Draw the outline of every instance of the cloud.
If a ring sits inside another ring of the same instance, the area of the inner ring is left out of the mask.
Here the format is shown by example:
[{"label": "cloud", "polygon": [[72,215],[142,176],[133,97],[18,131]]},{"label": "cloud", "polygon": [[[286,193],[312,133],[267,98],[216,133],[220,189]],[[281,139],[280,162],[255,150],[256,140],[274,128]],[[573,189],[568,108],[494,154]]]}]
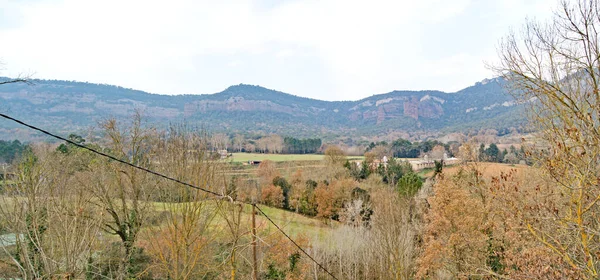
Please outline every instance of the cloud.
[{"label": "cloud", "polygon": [[295,55],[295,51],[291,49],[282,49],[284,50],[277,51],[275,55],[275,57],[282,59],[287,58],[285,57],[290,57],[294,55]]},{"label": "cloud", "polygon": [[482,60],[493,58],[495,41],[508,30],[508,25],[518,25],[526,13],[540,10],[542,0],[528,4],[515,0],[505,4],[499,2],[458,0],[400,1],[342,1],[338,0],[274,1],[140,1],[82,1],[78,0],[17,2],[0,0],[3,8],[0,14],[19,15],[0,19],[0,59],[6,61],[7,75],[33,70],[38,78],[51,78],[108,83],[165,94],[212,93],[241,82],[258,84],[299,95],[330,100],[355,99],[396,89],[429,89],[456,90],[491,75],[483,66]]}]

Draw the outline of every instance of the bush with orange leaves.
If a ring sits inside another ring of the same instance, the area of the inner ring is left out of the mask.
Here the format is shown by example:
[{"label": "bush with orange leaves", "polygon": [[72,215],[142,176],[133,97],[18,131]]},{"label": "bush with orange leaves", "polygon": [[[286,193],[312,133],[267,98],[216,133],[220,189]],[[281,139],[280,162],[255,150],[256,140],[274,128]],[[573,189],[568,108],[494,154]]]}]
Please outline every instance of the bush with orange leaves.
[{"label": "bush with orange leaves", "polygon": [[240,180],[239,184],[235,186],[238,187],[237,188],[235,193],[238,201],[241,201],[249,203],[254,203],[259,201],[261,194],[258,187],[258,182],[254,180]]},{"label": "bush with orange leaves", "polygon": [[281,208],[283,205],[284,198],[282,189],[280,187],[273,185],[269,185],[269,186],[262,188],[261,195],[261,201],[265,204],[270,206],[275,207]]},{"label": "bush with orange leaves", "polygon": [[[583,274],[563,258],[544,244],[544,240],[550,241],[561,238],[560,230],[553,227],[557,212],[564,208],[565,199],[561,197],[557,187],[544,181],[535,169],[522,169],[518,174],[515,168],[509,172],[500,172],[498,177],[485,178],[476,163],[464,167],[454,175],[440,175],[434,187],[434,195],[429,198],[430,209],[426,216],[426,224],[423,235],[423,250],[417,261],[416,277],[420,279],[425,278],[507,278],[522,279],[526,278],[543,279],[565,278],[576,279],[583,278]],[[536,236],[532,228],[541,229],[547,232],[553,229],[556,235]]]},{"label": "bush with orange leaves", "polygon": [[[274,234],[265,240],[268,246],[264,249],[263,266],[262,270],[263,272],[261,279],[282,279],[291,280],[308,278],[312,262],[293,244],[285,237],[280,234]],[[294,238],[298,245],[306,250],[310,249],[309,239],[305,236],[301,235]]]},{"label": "bush with orange leaves", "polygon": [[487,227],[486,206],[481,200],[476,198],[467,188],[463,187],[464,179],[458,176],[454,177],[446,177],[440,175],[434,189],[435,195],[428,199],[431,208],[426,217],[427,224],[424,236],[424,250],[418,260],[417,278],[462,278],[477,274],[477,269],[485,267],[487,252],[487,236],[485,232]]},{"label": "bush with orange leaves", "polygon": [[317,217],[329,218],[337,220],[345,205],[351,198],[351,193],[354,188],[357,187],[357,182],[351,179],[346,178],[346,179],[335,180],[327,184],[323,182],[319,184],[315,191],[315,198],[317,205]]},{"label": "bush with orange leaves", "polygon": [[153,277],[168,279],[195,279],[204,277],[208,274],[215,271],[212,262],[211,255],[215,254],[210,245],[214,236],[206,234],[205,230],[200,227],[196,228],[179,228],[188,226],[184,223],[174,223],[169,220],[169,225],[150,230],[147,239],[140,242],[140,246],[146,248],[148,253],[152,258],[153,262],[150,267]]},{"label": "bush with orange leaves", "polygon": [[275,163],[269,160],[263,160],[259,165],[256,171],[257,174],[260,180],[260,183],[263,187],[269,184],[272,184],[274,178],[280,176],[280,174],[275,165]]},{"label": "bush with orange leaves", "polygon": [[495,232],[503,238],[504,245],[502,257],[502,261],[505,268],[502,272],[510,278],[519,279],[531,278],[536,279],[586,279],[585,271],[575,265],[570,258],[562,256],[559,252],[565,247],[552,249],[551,241],[560,244],[566,242],[573,242],[569,235],[569,229],[556,222],[562,220],[561,215],[567,212],[570,198],[564,194],[561,188],[552,183],[537,169],[530,168],[518,171],[514,169],[508,172],[501,172],[498,177],[493,177],[489,185],[490,201],[495,219],[494,224]]}]

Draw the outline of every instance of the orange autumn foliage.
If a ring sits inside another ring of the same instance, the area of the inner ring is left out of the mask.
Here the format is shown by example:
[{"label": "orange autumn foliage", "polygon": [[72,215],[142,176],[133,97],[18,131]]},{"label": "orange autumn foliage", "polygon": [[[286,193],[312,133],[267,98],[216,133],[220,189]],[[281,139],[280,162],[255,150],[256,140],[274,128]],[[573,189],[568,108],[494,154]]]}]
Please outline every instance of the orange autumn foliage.
[{"label": "orange autumn foliage", "polygon": [[[420,279],[425,278],[492,278],[505,277],[513,279],[552,279],[559,278],[578,279],[584,276],[565,260],[542,243],[532,233],[529,227],[551,229],[553,216],[565,206],[559,205],[561,200],[556,187],[546,183],[534,169],[513,169],[508,172],[499,172],[498,176],[485,177],[477,165],[468,165],[455,170],[452,175],[445,174],[438,177],[434,187],[434,195],[428,198],[430,208],[425,217],[426,224],[423,235],[423,250],[417,261],[416,277]],[[547,236],[543,238],[563,238],[558,231],[555,236]]]},{"label": "orange autumn foliage", "polygon": [[280,176],[280,174],[275,165],[275,163],[269,160],[263,160],[259,165],[256,171],[259,178],[260,178],[260,182],[262,186],[267,186],[265,185],[271,184],[274,178]]},{"label": "orange autumn foliage", "polygon": [[315,198],[317,205],[317,217],[330,218],[336,219],[342,211],[344,206],[350,199],[351,190],[357,187],[357,182],[351,179],[342,179],[340,180],[335,180],[327,184],[321,182],[315,190]]},{"label": "orange autumn foliage", "polygon": [[284,198],[282,189],[279,187],[272,184],[264,188],[262,188],[261,195],[261,199],[264,204],[274,207],[282,207],[283,205]]},{"label": "orange autumn foliage", "polygon": [[211,249],[209,245],[213,236],[208,234],[199,226],[194,227],[193,223],[185,224],[173,220],[165,227],[148,232],[150,236],[147,241],[141,243],[140,245],[145,248],[154,261],[150,268],[155,277],[161,277],[172,279],[194,279],[203,276],[206,272],[207,266],[210,262]]},{"label": "orange autumn foliage", "polygon": [[[265,241],[269,244],[264,253],[264,259],[267,267],[271,266],[271,269],[284,273],[286,280],[296,280],[305,279],[309,276],[311,265],[315,264],[308,259],[308,257],[298,250],[298,248],[282,235],[273,235]],[[310,245],[309,240],[305,235],[300,235],[294,239],[299,246],[306,250],[310,250]]]},{"label": "orange autumn foliage", "polygon": [[487,237],[484,232],[487,226],[485,206],[480,199],[476,199],[467,188],[462,187],[461,181],[451,177],[440,176],[435,188],[435,195],[428,199],[431,208],[426,218],[428,222],[425,231],[424,240],[425,248],[418,261],[417,278],[441,278],[450,276],[454,278],[461,278],[477,273],[477,268],[485,266]]}]

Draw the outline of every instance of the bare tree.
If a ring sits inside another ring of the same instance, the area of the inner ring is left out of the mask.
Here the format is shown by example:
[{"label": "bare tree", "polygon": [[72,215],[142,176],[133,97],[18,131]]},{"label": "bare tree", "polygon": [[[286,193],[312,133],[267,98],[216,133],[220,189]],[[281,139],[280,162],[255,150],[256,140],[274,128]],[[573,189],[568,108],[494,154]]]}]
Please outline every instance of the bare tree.
[{"label": "bare tree", "polygon": [[446,150],[444,146],[440,145],[437,145],[430,151],[429,156],[430,154],[430,159],[437,160],[443,160],[446,153]]},{"label": "bare tree", "polygon": [[241,238],[251,233],[245,229],[249,228],[246,221],[242,220],[243,204],[237,202],[233,203],[226,201],[217,201],[219,217],[222,217],[226,224],[226,230],[230,235],[230,240],[227,241],[229,249],[225,251],[226,257],[224,258],[229,265],[230,269],[230,279],[235,280],[240,276],[236,276],[239,270],[239,261],[238,259],[239,251],[245,247],[248,247],[248,244],[241,244]]},{"label": "bare tree", "polygon": [[[22,83],[31,84],[31,75],[27,75],[21,74],[20,75],[14,78],[4,80],[0,80],[0,85],[15,83]],[[3,64],[2,60],[1,62],[0,60],[0,66],[4,65]]]},{"label": "bare tree", "polygon": [[325,155],[325,161],[326,161],[328,165],[339,165],[339,166],[343,165],[346,160],[346,157],[343,151],[337,146],[328,146],[324,153]]},{"label": "bare tree", "polygon": [[78,172],[72,171],[85,168],[85,159],[90,159],[89,154],[74,150],[74,155],[62,155],[44,144],[34,148],[35,153],[27,153],[18,165],[17,170],[18,178],[12,187],[5,189],[0,204],[0,216],[6,229],[15,235],[16,247],[8,254],[12,257],[14,265],[19,268],[23,279],[39,279],[65,277],[69,279],[82,277],[87,267],[87,260],[92,254],[98,231],[98,221],[94,208],[89,202],[91,197],[82,185],[77,182]]},{"label": "bare tree", "polygon": [[246,143],[244,146],[245,151],[248,152],[255,152],[256,150],[256,146],[250,143]]},{"label": "bare tree", "polygon": [[211,145],[214,151],[215,150],[220,150],[227,149],[227,146],[229,142],[229,138],[226,134],[222,133],[218,133],[211,136]]},{"label": "bare tree", "polygon": [[[166,203],[160,203],[159,211],[154,218],[158,223],[148,228],[145,236],[149,243],[148,253],[153,257],[152,276],[170,279],[193,279],[204,278],[209,273],[215,270],[210,265],[209,255],[214,255],[211,245],[219,231],[211,229],[211,225],[217,213],[212,201],[207,201],[207,194],[170,181],[162,181],[156,195],[156,199]],[[191,182],[200,186],[213,186],[218,180],[217,171],[220,167],[220,162],[212,161],[208,155],[208,139],[203,136],[206,134],[189,131],[184,126],[172,126],[168,134],[160,136],[157,144],[153,146],[154,161],[159,163],[155,168],[164,174],[168,174],[182,181]]]},{"label": "bare tree", "polygon": [[282,137],[274,134],[267,137],[268,141],[268,148],[270,153],[281,153],[283,150],[284,145],[284,141]]},{"label": "bare tree", "polygon": [[236,151],[241,152],[245,141],[244,136],[240,134],[236,134],[234,137],[233,142],[234,147]]},{"label": "bare tree", "polygon": [[[133,262],[132,258],[136,250],[135,246],[149,210],[150,198],[156,185],[156,180],[149,180],[151,175],[129,166],[125,166],[117,162],[105,159],[97,160],[88,177],[95,179],[83,182],[88,185],[88,189],[93,193],[95,200],[102,212],[102,227],[104,231],[119,238],[121,251],[121,260],[119,265],[115,270],[115,274],[110,276],[117,279],[125,279],[129,277],[134,277],[132,268]],[[149,130],[142,127],[142,118],[139,112],[134,115],[133,122],[128,129],[122,130],[114,119],[106,121],[103,126],[108,139],[110,153],[114,156],[141,166],[150,166],[149,153],[151,147]]]},{"label": "bare tree", "polygon": [[400,197],[390,188],[379,188],[374,193],[374,212],[369,229],[363,225],[342,225],[331,231],[329,238],[323,241],[316,241],[313,247],[313,254],[339,277],[345,279],[409,279],[414,276],[415,260],[417,255],[415,222],[411,216],[412,208],[410,199]]},{"label": "bare tree", "polygon": [[529,103],[531,116],[540,133],[540,148],[529,151],[535,156],[545,172],[560,188],[548,195],[558,195],[571,198],[571,202],[557,210],[557,215],[543,226],[537,226],[528,220],[526,225],[531,234],[558,255],[573,268],[586,273],[589,278],[599,278],[600,248],[600,215],[598,179],[600,175],[600,43],[599,39],[600,23],[600,4],[594,0],[567,1],[563,0],[555,13],[553,18],[549,23],[527,22],[521,34],[511,34],[502,40],[499,47],[500,63],[493,68],[508,81],[509,88],[521,103]]},{"label": "bare tree", "polygon": [[24,83],[31,84],[29,77],[23,76],[19,76],[19,77],[2,81],[0,81],[0,85],[15,83]]},{"label": "bare tree", "polygon": [[[0,79],[0,85],[3,85],[17,83],[24,83],[30,85],[32,85],[31,79],[30,75],[20,75],[15,78],[11,78],[7,79],[4,80]],[[0,104],[0,111],[7,111],[9,108]],[[2,61],[0,61],[0,66],[2,66]]]},{"label": "bare tree", "polygon": [[256,141],[256,146],[261,153],[266,153],[268,150],[269,145],[268,140],[266,137],[262,137]]}]

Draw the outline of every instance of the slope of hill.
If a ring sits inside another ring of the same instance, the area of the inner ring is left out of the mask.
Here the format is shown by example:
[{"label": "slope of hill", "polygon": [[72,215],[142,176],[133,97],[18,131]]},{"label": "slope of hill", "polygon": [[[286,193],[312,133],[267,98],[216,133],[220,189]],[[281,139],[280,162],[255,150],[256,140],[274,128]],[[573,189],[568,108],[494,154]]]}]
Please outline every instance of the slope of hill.
[{"label": "slope of hill", "polygon": [[[386,133],[392,130],[413,131],[429,131],[436,130],[455,131],[474,128],[505,128],[518,125],[521,118],[517,112],[521,109],[503,89],[501,78],[482,81],[455,93],[448,93],[437,91],[397,91],[376,95],[356,101],[324,101],[300,97],[256,86],[242,84],[230,87],[220,93],[200,95],[160,95],[114,86],[78,82],[47,80],[34,80],[33,85],[11,84],[0,86],[0,110],[38,125],[63,132],[77,131],[95,125],[99,121],[108,117],[127,118],[137,109],[141,110],[146,118],[158,125],[184,121],[190,124],[201,126],[215,131],[273,133],[301,137],[320,135],[327,133],[361,135],[373,135]],[[15,128],[13,124],[1,121],[0,128]]]}]

